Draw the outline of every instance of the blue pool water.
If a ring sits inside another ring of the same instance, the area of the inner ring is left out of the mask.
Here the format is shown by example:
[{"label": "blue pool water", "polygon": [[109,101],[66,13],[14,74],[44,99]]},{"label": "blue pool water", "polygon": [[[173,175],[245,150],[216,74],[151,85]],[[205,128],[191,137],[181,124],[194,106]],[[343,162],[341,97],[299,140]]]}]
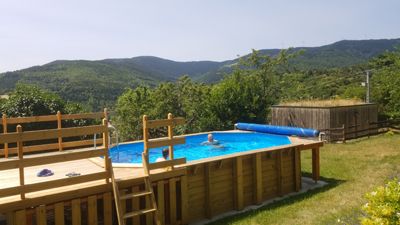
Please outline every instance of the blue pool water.
[{"label": "blue pool water", "polygon": [[[186,137],[186,143],[174,146],[174,158],[181,158],[186,157],[187,161],[190,161],[218,156],[258,149],[289,144],[291,143],[287,136],[283,136],[261,133],[239,132],[213,132],[214,139],[219,141],[219,142],[222,147],[217,148],[217,147],[210,145],[201,145],[201,143],[207,140],[207,134],[201,134],[189,136]],[[117,147],[110,148],[110,155],[112,162],[119,163],[141,163],[142,160],[141,155],[143,151],[143,142],[137,143],[121,144]],[[162,148],[154,148],[149,150],[150,154],[149,153],[150,162],[155,162],[157,158],[162,157]]]}]

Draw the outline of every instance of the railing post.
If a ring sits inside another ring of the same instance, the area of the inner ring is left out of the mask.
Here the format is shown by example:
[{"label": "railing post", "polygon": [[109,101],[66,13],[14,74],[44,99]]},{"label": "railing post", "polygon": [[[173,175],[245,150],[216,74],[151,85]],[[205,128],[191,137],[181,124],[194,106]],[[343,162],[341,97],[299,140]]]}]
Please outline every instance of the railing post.
[{"label": "railing post", "polygon": [[144,115],[143,118],[143,137],[144,149],[144,153],[148,154],[148,132],[147,123],[148,119],[147,115]]},{"label": "railing post", "polygon": [[[59,111],[57,111],[57,126],[58,130],[61,130],[62,128],[62,123],[61,112]],[[59,137],[58,140],[59,151],[62,151],[63,150],[62,143],[62,137]]]},{"label": "railing post", "polygon": [[[173,137],[173,127],[175,126],[171,125],[169,126],[168,127],[168,137],[171,141]],[[169,156],[170,160],[174,159],[173,145],[169,145]],[[173,120],[173,116],[172,113],[169,113],[168,115],[168,119],[171,120]]]},{"label": "railing post", "polygon": [[[108,133],[108,121],[105,119],[103,119],[102,124],[104,127],[103,140],[104,154],[104,158],[105,170],[110,173],[108,174],[111,175],[111,161],[109,158],[108,150],[109,146]],[[106,180],[107,184],[109,181],[108,177]]]},{"label": "railing post", "polygon": [[106,108],[105,107],[103,113],[104,111],[104,117],[108,122],[109,120],[108,113],[108,109]]},{"label": "railing post", "polygon": [[[22,187],[20,195],[21,195],[21,199],[25,199],[24,182],[24,168],[22,163],[23,155],[23,142],[19,139],[17,142],[18,153],[19,165],[19,171],[20,187]],[[17,125],[16,129],[17,133],[21,134],[22,132],[22,127],[21,125]]]},{"label": "railing post", "polygon": [[[3,132],[5,135],[7,132],[7,118],[5,113],[3,113],[2,116]],[[8,158],[9,153],[8,150],[8,143],[4,143],[4,150],[5,158]]]}]

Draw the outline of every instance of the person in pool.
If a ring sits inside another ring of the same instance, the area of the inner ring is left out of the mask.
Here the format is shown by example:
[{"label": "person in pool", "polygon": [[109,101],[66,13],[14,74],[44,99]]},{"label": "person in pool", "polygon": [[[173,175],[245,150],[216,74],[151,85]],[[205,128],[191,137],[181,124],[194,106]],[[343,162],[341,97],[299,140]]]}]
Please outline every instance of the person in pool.
[{"label": "person in pool", "polygon": [[169,154],[169,150],[168,148],[164,148],[162,151],[162,157],[156,159],[156,162],[160,162],[168,160],[167,159]]},{"label": "person in pool", "polygon": [[212,133],[208,134],[207,139],[208,140],[201,143],[203,145],[212,145],[214,147],[219,148],[223,148],[224,146],[220,144],[220,142],[219,141],[214,139],[212,134],[210,134]]}]

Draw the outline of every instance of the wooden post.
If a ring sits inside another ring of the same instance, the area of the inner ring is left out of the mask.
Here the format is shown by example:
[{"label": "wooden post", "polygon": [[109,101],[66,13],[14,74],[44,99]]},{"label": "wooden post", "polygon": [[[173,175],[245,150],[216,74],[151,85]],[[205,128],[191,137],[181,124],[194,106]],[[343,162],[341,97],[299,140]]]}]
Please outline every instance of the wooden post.
[{"label": "wooden post", "polygon": [[295,191],[297,192],[301,190],[301,158],[300,154],[301,154],[300,148],[296,147],[293,148],[294,164],[294,169]]},{"label": "wooden post", "polygon": [[[161,224],[162,225],[166,224],[165,223],[165,205],[164,182],[165,181],[161,180],[157,182],[157,204],[159,220]],[[139,224],[139,222],[137,223],[133,223],[135,224]]]},{"label": "wooden post", "polygon": [[[19,140],[17,142],[18,154],[18,158],[20,162],[19,163],[19,170],[20,186],[24,187],[24,168],[22,163],[23,157],[23,142]],[[22,127],[21,125],[17,125],[16,129],[17,131],[17,133],[21,134],[22,132]],[[25,193],[23,187],[21,190],[21,199],[25,199]]]},{"label": "wooden post", "polygon": [[177,214],[176,189],[176,178],[170,178],[168,184],[169,182],[169,195],[170,205],[169,203],[170,209],[170,223],[172,224],[176,224],[177,222]]},{"label": "wooden post", "polygon": [[104,120],[105,118],[108,122],[109,120],[108,113],[108,109],[106,108],[105,107],[103,113],[104,111]]},{"label": "wooden post", "polygon": [[282,186],[283,188],[282,181],[282,151],[284,150],[277,150],[276,152],[277,156],[276,161],[276,165],[277,179],[278,185],[277,189],[278,193],[278,196],[282,196],[283,194]]},{"label": "wooden post", "polygon": [[148,136],[148,132],[147,123],[148,119],[147,115],[144,115],[143,118],[143,138],[144,148],[144,152],[147,156],[148,152],[148,141],[149,137]]},{"label": "wooden post", "polygon": [[319,147],[317,147],[312,149],[312,175],[315,182],[319,182],[318,181],[320,177],[320,166],[319,151]]},{"label": "wooden post", "polygon": [[262,153],[256,153],[254,156],[253,160],[254,180],[253,186],[254,188],[253,192],[254,194],[254,202],[257,204],[261,204],[262,200]]},{"label": "wooden post", "polygon": [[81,225],[81,200],[79,198],[71,201],[72,221],[72,225]]},{"label": "wooden post", "polygon": [[243,165],[242,158],[239,156],[234,159],[235,166],[234,167],[234,181],[235,179],[234,189],[235,197],[234,195],[236,211],[237,210],[239,210],[243,209],[244,202],[243,195]]},{"label": "wooden post", "polygon": [[370,138],[370,123],[368,119],[367,121],[367,130],[368,134],[367,132],[367,137]]},{"label": "wooden post", "polygon": [[[59,110],[57,113],[57,127],[59,131],[60,129],[61,131],[62,127],[61,113]],[[62,151],[63,150],[62,145],[62,137],[59,137],[58,140],[59,151]]]},{"label": "wooden post", "polygon": [[36,224],[39,225],[46,225],[47,223],[46,211],[46,207],[45,205],[41,205],[39,206],[35,209],[36,213]]},{"label": "wooden post", "polygon": [[[173,130],[174,126],[173,125],[169,125],[171,126],[168,126],[168,137],[171,141],[173,137]],[[170,160],[174,159],[173,145],[169,145],[169,158]],[[168,115],[168,119],[171,120],[173,120],[173,116],[170,112]]]},{"label": "wooden post", "polygon": [[[5,135],[7,132],[7,119],[6,114],[3,113],[2,116],[3,132]],[[9,153],[8,150],[8,143],[4,143],[4,146],[5,158],[8,158]]]},{"label": "wooden post", "polygon": [[108,192],[103,194],[103,209],[104,215],[103,224],[106,225],[112,225],[112,218],[113,214],[112,207],[112,196],[111,192]]},{"label": "wooden post", "polygon": [[106,182],[109,183],[109,179],[111,176],[111,160],[109,159],[108,150],[109,146],[109,142],[108,137],[109,139],[108,132],[108,123],[106,119],[103,119],[102,124],[105,127],[103,135],[104,156],[104,158],[105,169],[108,173],[108,177],[106,178]]},{"label": "wooden post", "polygon": [[210,219],[211,217],[212,219],[212,214],[211,195],[211,191],[212,189],[210,179],[210,163],[205,163],[204,166],[204,173],[205,191],[205,210],[206,218]]},{"label": "wooden post", "polygon": [[57,202],[54,206],[55,220],[55,225],[65,225],[65,220],[64,216],[65,218],[64,211],[64,203],[62,202],[58,203]]},{"label": "wooden post", "polygon": [[185,175],[181,177],[180,185],[181,183],[181,224],[185,225],[188,224],[188,212],[189,208],[188,203],[188,185],[187,176]]}]

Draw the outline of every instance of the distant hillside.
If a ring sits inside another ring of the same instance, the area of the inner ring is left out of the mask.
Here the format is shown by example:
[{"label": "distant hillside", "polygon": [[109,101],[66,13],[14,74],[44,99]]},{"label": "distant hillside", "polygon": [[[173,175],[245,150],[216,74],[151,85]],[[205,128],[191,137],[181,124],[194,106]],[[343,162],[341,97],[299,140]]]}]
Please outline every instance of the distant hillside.
[{"label": "distant hillside", "polygon": [[[106,105],[112,105],[125,88],[134,87],[140,84],[145,84],[153,86],[163,81],[175,81],[181,76],[186,74],[196,81],[210,83],[219,81],[225,74],[231,70],[231,66],[239,60],[237,59],[220,62],[206,61],[180,62],[149,56],[142,56],[133,58],[117,59],[108,59],[95,61],[81,60],[59,60],[46,64],[12,72],[0,73],[0,94],[5,94],[13,90],[17,82],[36,84],[59,94],[65,99],[85,103],[98,109]],[[384,39],[380,40],[340,41],[332,44],[319,47],[303,47],[293,48],[292,51],[305,50],[304,54],[289,62],[294,66],[302,70],[324,69],[338,67],[345,67],[365,63],[371,58],[387,50],[393,50],[394,46],[400,45],[400,39]],[[263,49],[261,53],[273,56],[279,53],[280,49]]]}]

